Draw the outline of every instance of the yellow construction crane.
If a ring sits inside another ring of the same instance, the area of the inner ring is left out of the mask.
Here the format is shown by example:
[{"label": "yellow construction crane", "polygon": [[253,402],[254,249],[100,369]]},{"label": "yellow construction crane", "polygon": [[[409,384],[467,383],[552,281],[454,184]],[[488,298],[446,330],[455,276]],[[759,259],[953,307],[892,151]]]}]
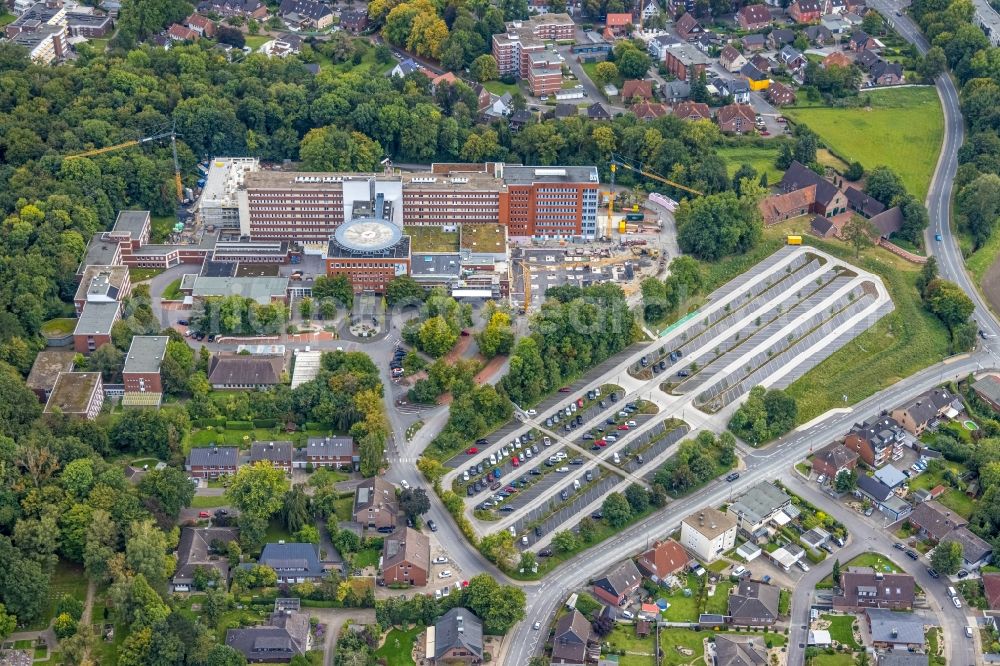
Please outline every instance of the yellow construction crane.
[{"label": "yellow construction crane", "polygon": [[635,166],[625,161],[616,155],[612,155],[610,163],[611,181],[611,188],[609,194],[609,199],[606,235],[610,237],[613,223],[612,218],[616,193],[615,192],[615,176],[617,168],[620,166],[648,178],[658,181],[675,188],[688,192],[697,196],[701,196],[705,193],[668,179],[646,170],[639,166]]},{"label": "yellow construction crane", "polygon": [[178,201],[184,201],[182,184],[176,145],[176,139],[177,135],[175,125],[170,130],[158,133],[142,138],[66,156],[64,159],[69,160],[95,156],[152,142],[161,139],[170,137],[171,143],[174,171],[174,182]]}]

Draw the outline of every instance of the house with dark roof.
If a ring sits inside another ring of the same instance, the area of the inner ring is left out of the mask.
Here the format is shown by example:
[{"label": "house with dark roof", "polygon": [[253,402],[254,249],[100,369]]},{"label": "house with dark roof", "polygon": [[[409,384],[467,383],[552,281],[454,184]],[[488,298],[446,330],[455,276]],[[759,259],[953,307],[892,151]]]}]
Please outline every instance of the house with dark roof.
[{"label": "house with dark roof", "polygon": [[595,103],[588,107],[587,112],[588,118],[592,120],[611,120],[611,115],[603,105],[599,103]]},{"label": "house with dark roof", "polygon": [[877,479],[866,474],[861,474],[858,478],[856,492],[861,496],[866,497],[876,504],[884,502],[893,495],[892,489],[887,486]]},{"label": "house with dark roof", "polygon": [[991,572],[982,574],[982,582],[984,590],[984,594],[989,610],[1000,610],[1000,573]]},{"label": "house with dark roof", "polygon": [[988,374],[972,383],[971,387],[975,393],[995,411],[1000,412],[1000,376],[993,374]]},{"label": "house with dark roof", "polygon": [[845,612],[858,612],[867,608],[874,608],[900,610],[912,609],[915,593],[915,582],[912,575],[904,573],[884,573],[868,567],[848,567],[846,571],[842,571],[839,591],[835,591],[832,602],[834,610]]},{"label": "house with dark roof", "polygon": [[555,106],[552,112],[553,117],[557,119],[565,119],[579,115],[579,109],[575,104],[561,103]]},{"label": "house with dark roof", "polygon": [[885,86],[898,85],[902,83],[904,78],[903,69],[900,63],[890,62],[880,59],[870,68],[869,73],[874,84],[880,86]]},{"label": "house with dark roof", "polygon": [[878,48],[877,42],[864,31],[859,29],[852,33],[847,43],[848,49],[856,53],[861,53],[865,51],[872,51]]},{"label": "house with dark roof", "polygon": [[717,634],[715,638],[715,659],[714,666],[765,666],[769,663],[767,646],[760,636],[749,635]]},{"label": "house with dark roof", "polygon": [[764,4],[751,4],[741,7],[736,14],[736,19],[741,28],[746,31],[757,31],[765,28],[771,24],[773,20],[769,8]]},{"label": "house with dark roof", "polygon": [[627,560],[604,576],[595,580],[593,584],[593,592],[600,599],[609,604],[618,605],[627,597],[636,591],[641,583],[642,577],[633,560]]},{"label": "house with dark roof", "polygon": [[892,417],[884,416],[875,419],[871,419],[861,424],[855,424],[845,438],[844,445],[849,449],[856,452],[867,465],[874,469],[880,468],[892,460],[899,460],[902,456],[904,444],[907,438],[905,432],[898,421]]},{"label": "house with dark roof", "polygon": [[365,480],[356,487],[352,512],[353,520],[365,528],[383,531],[391,531],[395,529],[398,517],[398,505],[395,488],[391,483],[379,477],[373,477]]},{"label": "house with dark roof", "polygon": [[792,72],[796,72],[805,67],[808,62],[804,54],[797,50],[791,44],[787,44],[781,48],[778,54],[778,60],[782,63]]},{"label": "house with dark roof", "polygon": [[740,39],[743,46],[744,50],[750,52],[761,51],[766,48],[766,37],[761,34],[756,33],[747,35]]},{"label": "house with dark roof", "polygon": [[814,200],[810,207],[810,212],[827,217],[833,217],[847,210],[847,201],[845,195],[835,185],[801,163],[794,160],[786,171],[778,185],[780,191],[786,193],[806,188],[810,186],[815,186]]},{"label": "house with dark roof", "polygon": [[681,570],[686,566],[690,559],[683,547],[671,538],[657,543],[651,548],[639,555],[636,560],[637,567],[643,575],[656,581],[664,580],[669,576]]},{"label": "house with dark roof", "polygon": [[720,53],[719,58],[719,63],[725,70],[733,73],[737,72],[748,62],[747,58],[737,50],[734,46],[727,44]]},{"label": "house with dark roof", "polygon": [[796,0],[788,6],[786,10],[791,19],[800,24],[816,22],[819,21],[823,13],[824,5],[820,0]]},{"label": "house with dark roof", "polygon": [[942,418],[953,418],[964,410],[958,398],[945,388],[934,388],[918,397],[908,404],[892,410],[891,415],[899,424],[909,432],[918,437],[933,423]]},{"label": "house with dark roof", "polygon": [[[467,608],[456,607],[449,610],[436,621],[433,630],[433,652],[430,664],[480,664],[483,660],[483,629],[481,620]],[[428,632],[428,642],[430,639],[430,632]],[[431,657],[429,650],[427,655]]]},{"label": "house with dark roof", "polygon": [[908,518],[911,525],[917,528],[919,534],[935,541],[939,542],[947,537],[953,530],[965,526],[968,522],[964,517],[945,507],[935,500],[931,500],[917,505]]},{"label": "house with dark roof", "polygon": [[286,609],[274,612],[271,616],[269,624],[251,627],[227,630],[226,644],[242,654],[249,663],[288,663],[296,656],[302,656],[312,648],[309,613]]},{"label": "house with dark roof", "polygon": [[275,467],[287,473],[291,473],[294,447],[291,441],[256,441],[251,444],[250,461],[251,464],[262,461],[268,461]]},{"label": "house with dark roof", "polygon": [[769,88],[768,93],[768,101],[773,105],[778,107],[794,103],[796,99],[794,89],[779,81],[775,81]]},{"label": "house with dark roof", "polygon": [[772,586],[758,581],[744,580],[732,592],[728,600],[728,612],[730,624],[741,626],[768,626],[775,623],[779,615],[779,605],[780,589],[776,586]]},{"label": "house with dark roof", "polygon": [[750,488],[740,495],[727,507],[726,512],[737,518],[739,531],[746,536],[751,536],[758,530],[764,526],[791,504],[791,497],[772,483],[765,481],[761,481]]},{"label": "house with dark roof", "polygon": [[734,103],[742,105],[748,104],[750,100],[750,88],[749,81],[744,78],[736,78],[731,80],[727,80],[720,78],[712,79],[712,85],[724,96],[732,97]]},{"label": "house with dark roof", "polygon": [[268,388],[281,383],[284,366],[284,358],[279,356],[265,356],[218,354],[212,357],[208,370],[208,381],[216,390],[257,389]]},{"label": "house with dark roof", "polygon": [[333,13],[329,6],[315,0],[283,0],[277,13],[282,20],[291,27],[296,27],[300,29],[305,29],[309,28],[321,30],[332,24],[333,18]]},{"label": "house with dark roof", "polygon": [[795,38],[795,34],[793,30],[782,28],[776,28],[769,33],[767,39],[768,46],[774,50],[779,50],[784,46],[793,42]]},{"label": "house with dark roof", "polygon": [[212,527],[182,527],[177,550],[177,563],[175,572],[170,582],[171,592],[188,592],[193,590],[195,573],[198,568],[213,569],[219,573],[219,588],[227,591],[229,580],[229,561],[227,551],[227,543],[238,540],[239,532],[234,528]]},{"label": "house with dark roof", "polygon": [[842,471],[850,471],[856,468],[859,457],[855,451],[849,449],[839,442],[833,442],[815,453],[812,460],[812,468],[815,473],[825,475],[832,480]]},{"label": "house with dark roof", "polygon": [[340,21],[340,26],[344,29],[354,33],[358,33],[364,31],[368,26],[368,16],[366,11],[349,10],[345,10],[341,12]]},{"label": "house with dark roof", "polygon": [[902,211],[897,205],[874,216],[870,219],[871,224],[877,231],[880,237],[887,239],[902,228],[904,221]]},{"label": "house with dark roof", "polygon": [[896,652],[884,652],[877,654],[877,666],[929,666],[929,655],[921,653],[915,653],[894,651]]},{"label": "house with dark roof", "polygon": [[828,219],[822,216],[815,215],[810,222],[810,231],[815,235],[821,238],[831,238],[835,236],[837,232],[836,226]]},{"label": "house with dark roof", "polygon": [[922,649],[925,641],[924,626],[924,619],[920,616],[907,612],[898,612],[882,608],[867,608],[864,613],[873,647],[884,648],[902,651]]},{"label": "house with dark roof", "polygon": [[966,527],[960,527],[949,534],[945,539],[958,542],[962,548],[963,568],[970,570],[975,570],[990,562],[992,554],[992,546]]},{"label": "house with dark roof", "polygon": [[583,614],[574,609],[560,617],[556,624],[553,638],[551,663],[565,665],[582,665],[587,663],[588,645],[591,639],[592,633],[591,624]]},{"label": "house with dark roof", "polygon": [[277,574],[279,583],[292,584],[313,581],[325,577],[326,571],[319,559],[317,546],[310,543],[267,543],[263,549],[258,562],[275,570]]},{"label": "house with dark roof", "polygon": [[185,469],[192,477],[213,479],[226,474],[235,474],[239,464],[238,447],[220,447],[212,446],[210,447],[191,447],[185,462]]},{"label": "house with dark roof", "polygon": [[665,82],[660,91],[664,101],[669,104],[674,104],[689,99],[690,95],[690,83],[686,81],[676,80]]},{"label": "house with dark roof", "polygon": [[685,12],[674,24],[674,28],[677,35],[686,40],[692,36],[702,32],[702,28],[697,20],[689,12]]},{"label": "house with dark roof", "polygon": [[849,186],[845,191],[845,195],[850,209],[866,218],[870,218],[886,210],[886,206],[861,190],[853,186]]},{"label": "house with dark roof", "polygon": [[805,35],[812,44],[821,47],[834,41],[834,36],[830,29],[822,25],[809,25],[804,31]]},{"label": "house with dark roof", "polygon": [[343,469],[357,469],[360,465],[360,457],[352,437],[346,436],[329,436],[327,437],[312,437],[308,439],[305,447],[296,451],[293,460],[293,467],[305,467],[310,464],[314,467],[331,467]]},{"label": "house with dark roof", "polygon": [[734,103],[719,108],[716,113],[716,121],[721,131],[737,135],[750,133],[754,131],[756,114],[752,107],[747,104]]},{"label": "house with dark roof", "polygon": [[412,586],[421,587],[426,585],[431,566],[430,561],[430,549],[428,537],[422,533],[408,527],[400,533],[388,536],[383,540],[382,580],[387,585],[405,583]]}]

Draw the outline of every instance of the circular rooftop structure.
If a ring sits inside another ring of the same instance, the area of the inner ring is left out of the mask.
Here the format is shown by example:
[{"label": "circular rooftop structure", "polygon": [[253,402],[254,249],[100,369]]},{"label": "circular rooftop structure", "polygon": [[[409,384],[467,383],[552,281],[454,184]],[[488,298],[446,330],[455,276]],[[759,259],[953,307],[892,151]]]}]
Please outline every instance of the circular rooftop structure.
[{"label": "circular rooftop structure", "polygon": [[361,218],[346,222],[338,227],[334,233],[334,238],[338,244],[347,249],[363,253],[369,253],[378,252],[391,247],[399,242],[402,236],[402,229],[385,220],[373,218]]}]

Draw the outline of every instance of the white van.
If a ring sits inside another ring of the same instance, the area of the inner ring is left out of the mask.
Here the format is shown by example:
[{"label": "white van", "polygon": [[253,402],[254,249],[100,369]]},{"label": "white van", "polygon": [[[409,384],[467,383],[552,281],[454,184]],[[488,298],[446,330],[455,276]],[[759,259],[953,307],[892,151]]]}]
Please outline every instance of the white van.
[{"label": "white van", "polygon": [[573,485],[574,490],[579,490],[581,486],[580,481],[578,480],[574,480]]},{"label": "white van", "polygon": [[955,588],[951,586],[947,587],[947,591],[950,597],[958,597],[957,592]]}]

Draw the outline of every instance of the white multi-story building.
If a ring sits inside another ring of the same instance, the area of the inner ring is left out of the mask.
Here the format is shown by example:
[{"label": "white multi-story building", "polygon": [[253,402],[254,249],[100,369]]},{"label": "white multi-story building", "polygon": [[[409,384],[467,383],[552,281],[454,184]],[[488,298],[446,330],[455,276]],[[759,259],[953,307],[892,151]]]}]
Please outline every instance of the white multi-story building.
[{"label": "white multi-story building", "polygon": [[730,549],[734,548],[737,530],[737,522],[734,517],[710,507],[706,507],[692,514],[684,519],[681,524],[681,544],[699,559],[705,562],[712,562]]}]

